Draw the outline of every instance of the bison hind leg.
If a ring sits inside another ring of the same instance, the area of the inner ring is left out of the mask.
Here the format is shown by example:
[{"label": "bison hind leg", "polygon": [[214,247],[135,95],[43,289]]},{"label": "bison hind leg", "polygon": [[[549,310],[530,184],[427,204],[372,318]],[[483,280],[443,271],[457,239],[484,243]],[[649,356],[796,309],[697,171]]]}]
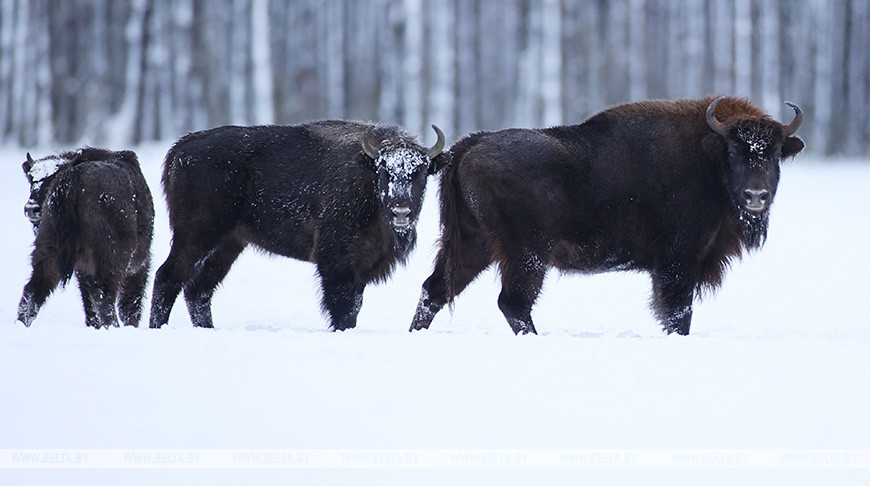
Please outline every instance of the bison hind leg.
[{"label": "bison hind leg", "polygon": [[202,263],[197,274],[184,287],[184,296],[192,323],[195,327],[214,328],[211,310],[211,301],[215,290],[226,276],[234,263],[246,246],[244,241],[233,236],[225,237]]},{"label": "bison hind leg", "polygon": [[125,326],[129,326],[138,327],[141,317],[144,300],[145,288],[147,284],[147,268],[127,275],[122,283],[122,287],[118,304],[118,309],[121,320]]},{"label": "bison hind leg", "polygon": [[117,279],[110,276],[95,276],[77,272],[77,276],[83,299],[83,304],[86,314],[86,325],[96,327],[119,327],[116,305],[119,292]]},{"label": "bison hind leg", "polygon": [[[476,238],[463,238],[460,251],[453,254],[456,261],[448,263],[448,252],[453,249],[442,247],[437,254],[433,272],[423,284],[419,301],[409,331],[428,329],[436,314],[456,296],[462,292],[474,279],[490,265],[490,255],[482,241]],[[452,271],[447,270],[452,266]]]},{"label": "bison hind leg", "polygon": [[95,283],[92,278],[82,274],[81,272],[77,272],[76,277],[78,282],[85,314],[85,323],[87,327],[99,328],[99,321],[92,297],[93,292],[95,292]]},{"label": "bison hind leg", "polygon": [[531,251],[525,250],[516,258],[507,257],[501,265],[502,277],[502,290],[498,298],[498,305],[511,328],[515,334],[537,334],[536,330],[531,317],[531,310],[541,290],[547,269],[544,258]]},{"label": "bison hind leg", "polygon": [[170,314],[176,300],[184,285],[195,276],[197,262],[205,259],[209,252],[204,247],[184,242],[177,234],[173,239],[169,255],[155,273],[152,294],[149,324],[149,328],[159,328],[168,323]]}]

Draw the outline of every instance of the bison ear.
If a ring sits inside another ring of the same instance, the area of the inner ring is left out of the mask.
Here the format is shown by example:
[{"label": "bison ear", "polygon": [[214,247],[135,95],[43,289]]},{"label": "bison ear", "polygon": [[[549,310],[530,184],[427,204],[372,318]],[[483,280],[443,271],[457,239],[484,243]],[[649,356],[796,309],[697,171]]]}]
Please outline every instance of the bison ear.
[{"label": "bison ear", "polygon": [[712,133],[705,136],[702,140],[702,147],[708,156],[719,157],[725,152],[726,148],[722,137]]},{"label": "bison ear", "polygon": [[784,159],[792,157],[801,152],[805,145],[803,141],[799,137],[791,136],[786,138],[783,144],[781,151],[782,158]]},{"label": "bison ear", "polygon": [[441,153],[431,160],[428,169],[428,175],[434,175],[442,171],[452,163],[452,155],[450,151],[442,151]]}]

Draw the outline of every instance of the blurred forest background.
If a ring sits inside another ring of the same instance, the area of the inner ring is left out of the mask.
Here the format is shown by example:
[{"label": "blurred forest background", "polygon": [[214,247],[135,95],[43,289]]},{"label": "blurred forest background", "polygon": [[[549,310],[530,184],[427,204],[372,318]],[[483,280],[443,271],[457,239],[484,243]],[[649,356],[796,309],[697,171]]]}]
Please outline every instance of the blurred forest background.
[{"label": "blurred forest background", "polygon": [[429,123],[440,125],[451,141],[475,130],[577,123],[606,106],[640,99],[697,97],[714,93],[748,96],[781,120],[791,120],[793,113],[782,104],[785,99],[800,104],[806,115],[800,134],[814,154],[870,156],[870,33],[870,0],[185,0],[0,0],[0,143],[30,146],[90,144],[118,149],[143,141],[175,139],[187,132],[225,124],[293,123],[322,118],[368,119],[400,124],[430,140]]}]

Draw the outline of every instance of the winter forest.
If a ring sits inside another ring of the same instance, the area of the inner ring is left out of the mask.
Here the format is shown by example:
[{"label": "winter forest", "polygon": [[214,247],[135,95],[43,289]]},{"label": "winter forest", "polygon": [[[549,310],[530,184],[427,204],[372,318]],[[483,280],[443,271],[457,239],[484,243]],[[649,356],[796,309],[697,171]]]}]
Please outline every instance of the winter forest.
[{"label": "winter forest", "polygon": [[322,118],[366,119],[400,124],[419,134],[427,134],[429,123],[440,125],[450,141],[475,130],[577,123],[606,106],[639,99],[696,97],[715,93],[748,96],[779,119],[791,119],[783,100],[797,102],[806,114],[803,134],[809,152],[828,155],[864,156],[870,154],[870,122],[866,116],[870,85],[870,2],[859,0],[128,0],[1,0],[0,5],[0,142],[24,146],[90,144],[116,148],[151,140],[173,140],[187,132],[225,124],[295,123]]}]

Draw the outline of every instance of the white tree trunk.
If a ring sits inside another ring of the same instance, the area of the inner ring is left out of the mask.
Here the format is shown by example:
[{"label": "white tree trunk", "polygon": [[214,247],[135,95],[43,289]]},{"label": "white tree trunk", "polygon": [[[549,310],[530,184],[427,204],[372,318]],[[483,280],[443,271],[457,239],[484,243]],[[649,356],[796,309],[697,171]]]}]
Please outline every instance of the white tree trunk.
[{"label": "white tree trunk", "polygon": [[261,124],[275,123],[275,116],[273,98],[273,72],[270,43],[271,21],[269,15],[269,7],[268,0],[253,0],[252,9],[252,40],[251,44],[253,71],[254,110],[254,123]]},{"label": "white tree trunk", "polygon": [[430,88],[428,92],[427,123],[433,123],[441,128],[448,140],[458,138],[455,122],[455,103],[456,99],[454,95],[455,73],[455,46],[453,32],[455,21],[453,6],[450,0],[434,0],[425,3],[429,8],[429,23],[430,27],[429,46],[429,69]]},{"label": "white tree trunk", "polygon": [[543,0],[542,13],[542,34],[540,58],[541,62],[541,77],[540,84],[541,88],[542,108],[541,124],[545,126],[558,125],[562,123],[562,89],[560,72],[562,68],[561,45],[561,9],[559,0]]},{"label": "white tree trunk", "polygon": [[231,46],[229,51],[230,69],[229,100],[231,124],[245,125],[251,122],[249,114],[247,99],[249,85],[248,81],[250,53],[249,49],[250,29],[249,15],[250,11],[250,0],[233,0],[232,5],[233,10],[231,38]]},{"label": "white tree trunk", "polygon": [[630,0],[628,6],[628,42],[629,74],[630,78],[629,87],[630,91],[629,98],[634,101],[646,99],[646,33],[645,28],[646,8],[646,0]]},{"label": "white tree trunk", "polygon": [[735,76],[734,94],[748,97],[752,95],[753,58],[752,53],[752,32],[753,24],[751,14],[751,0],[736,0],[734,14],[734,56],[733,61]]},{"label": "white tree trunk", "polygon": [[126,31],[127,49],[127,64],[125,78],[123,100],[119,110],[111,117],[107,134],[108,143],[112,146],[120,146],[135,141],[136,123],[140,103],[142,80],[142,68],[144,52],[143,38],[146,4],[147,0],[132,0],[130,17],[127,23]]}]

